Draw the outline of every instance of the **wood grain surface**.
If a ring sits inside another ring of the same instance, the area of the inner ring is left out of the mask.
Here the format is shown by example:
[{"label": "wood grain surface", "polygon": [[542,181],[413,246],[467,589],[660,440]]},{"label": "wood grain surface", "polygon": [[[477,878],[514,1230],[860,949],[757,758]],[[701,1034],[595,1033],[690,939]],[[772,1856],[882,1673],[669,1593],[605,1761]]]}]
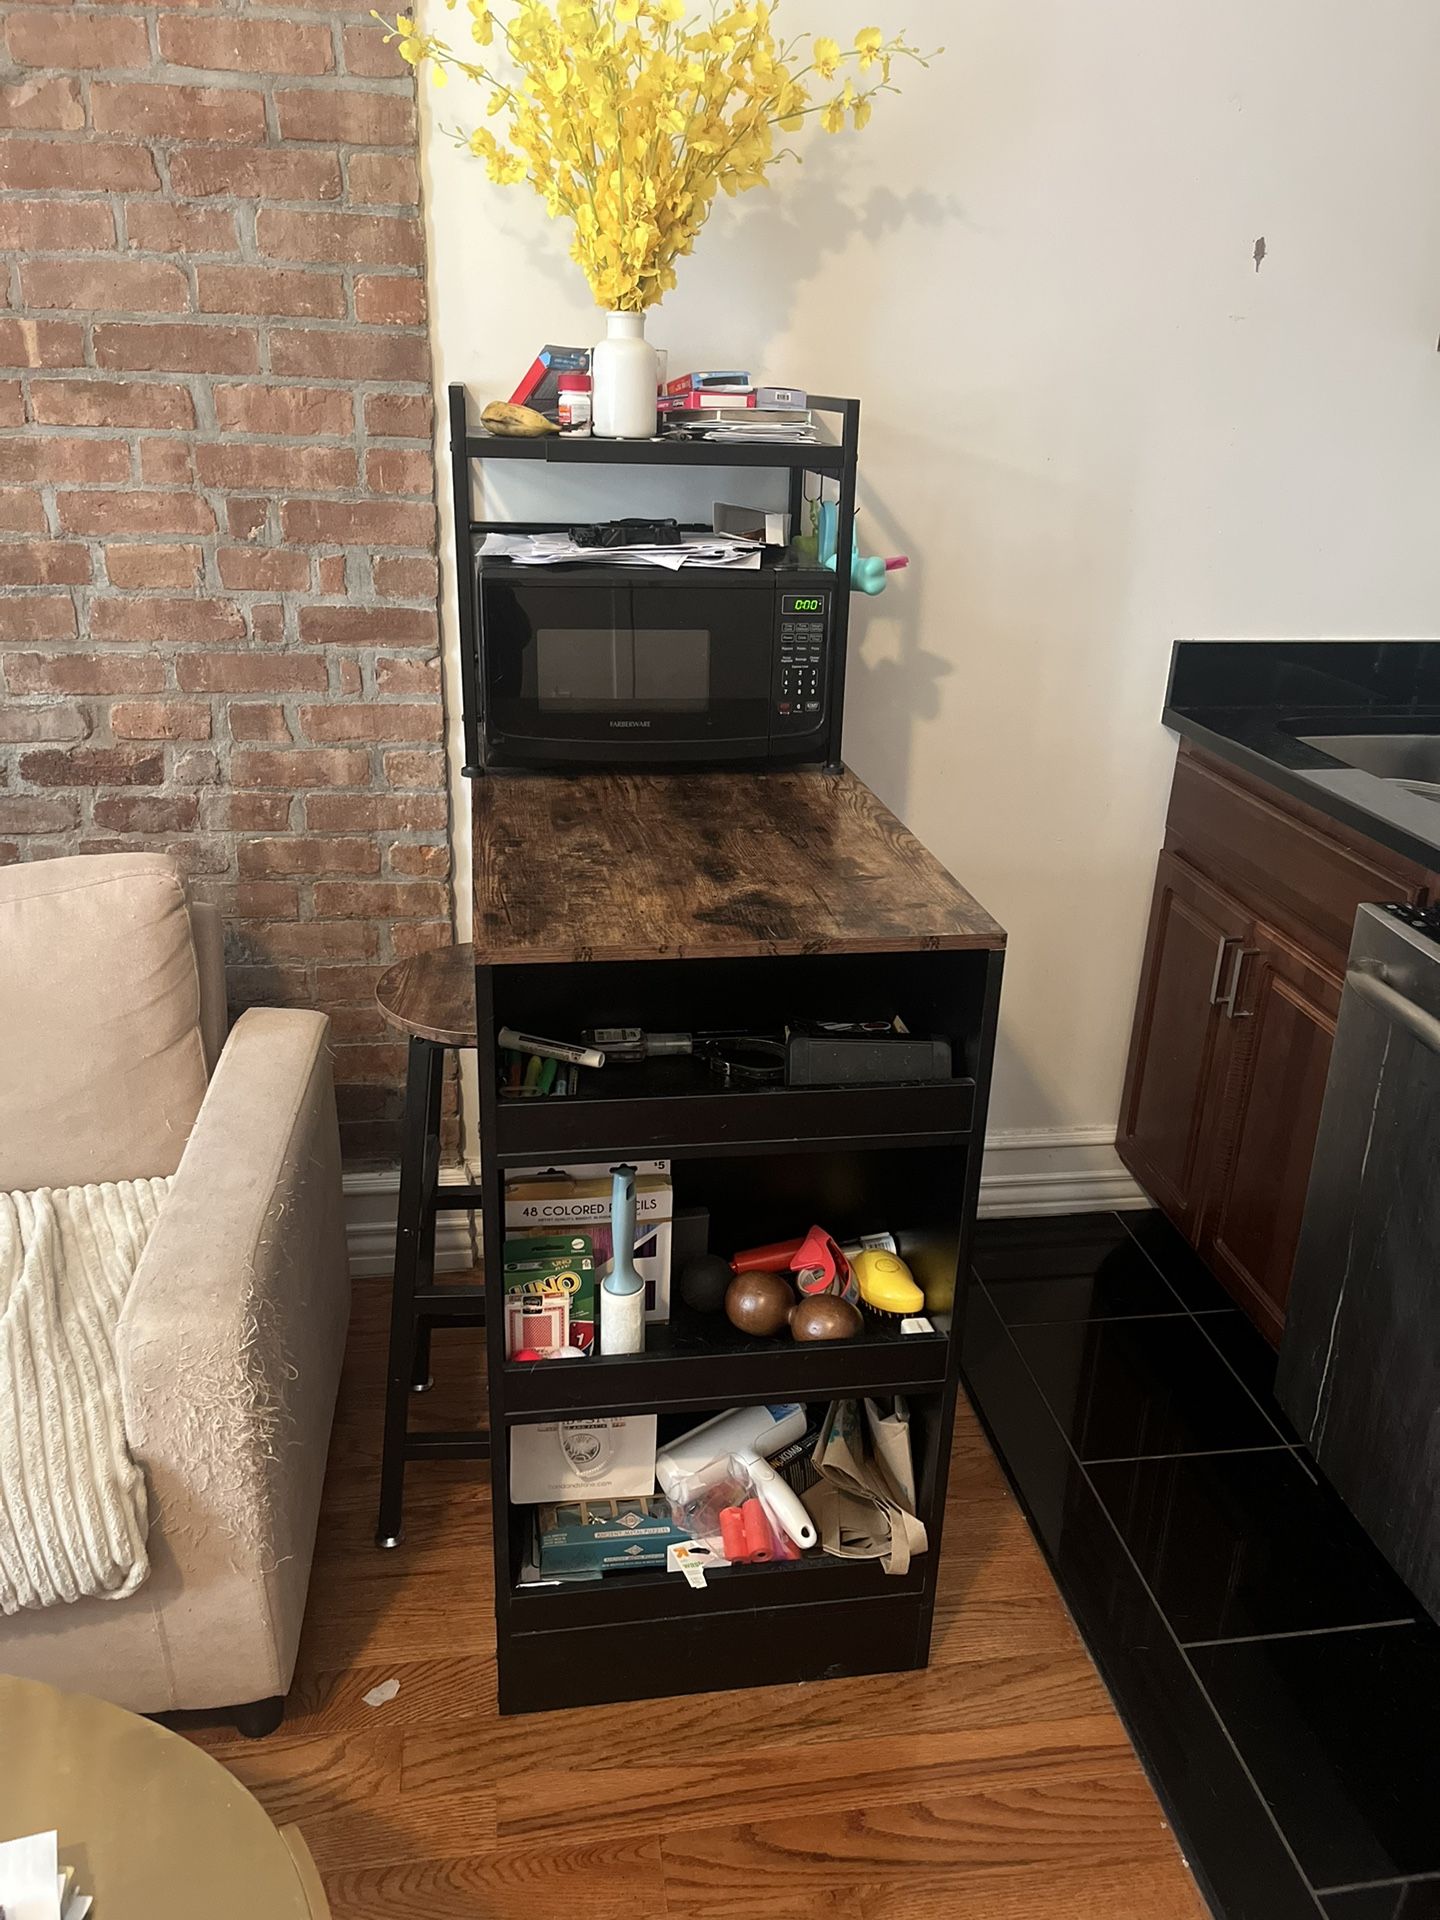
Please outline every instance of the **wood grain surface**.
[{"label": "wood grain surface", "polygon": [[[411,1468],[404,1545],[390,1554],[372,1547],[388,1289],[360,1282],[299,1664],[285,1728],[266,1742],[242,1742],[229,1728],[186,1715],[183,1729],[229,1765],[279,1821],[301,1822],[337,1920],[835,1920],[1201,1920],[1206,1914],[1127,1739],[972,1414],[959,1408],[932,1668],[927,1672],[497,1719],[485,1469],[457,1462]],[[479,1414],[480,1335],[460,1330],[435,1334],[435,1392],[412,1403],[412,1420],[452,1428]],[[362,1696],[385,1679],[399,1680],[399,1695],[376,1709]]]},{"label": "wood grain surface", "polygon": [[475,958],[473,946],[456,944],[422,952],[397,962],[381,975],[374,990],[379,1010],[392,1026],[408,1034],[454,1046],[476,1045]]},{"label": "wood grain surface", "polygon": [[480,961],[556,962],[1004,947],[1004,931],[859,779],[848,771],[835,777],[809,773],[671,775],[593,772],[580,776],[494,776],[474,781],[475,952]]}]

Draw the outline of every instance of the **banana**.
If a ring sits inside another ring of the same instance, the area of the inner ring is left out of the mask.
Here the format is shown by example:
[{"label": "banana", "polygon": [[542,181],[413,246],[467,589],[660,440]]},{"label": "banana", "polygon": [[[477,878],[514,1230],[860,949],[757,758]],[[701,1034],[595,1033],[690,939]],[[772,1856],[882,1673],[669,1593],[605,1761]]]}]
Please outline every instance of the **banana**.
[{"label": "banana", "polygon": [[539,412],[524,406],[497,401],[486,406],[481,414],[482,425],[492,433],[504,437],[538,437],[559,432],[559,427]]}]

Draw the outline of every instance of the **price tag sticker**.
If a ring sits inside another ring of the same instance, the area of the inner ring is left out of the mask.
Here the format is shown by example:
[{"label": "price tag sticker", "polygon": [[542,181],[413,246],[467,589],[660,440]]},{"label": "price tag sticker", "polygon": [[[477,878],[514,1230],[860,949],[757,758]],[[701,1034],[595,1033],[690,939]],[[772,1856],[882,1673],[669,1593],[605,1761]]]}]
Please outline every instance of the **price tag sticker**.
[{"label": "price tag sticker", "polygon": [[727,1567],[731,1563],[717,1552],[700,1542],[689,1542],[667,1546],[666,1571],[681,1572],[692,1589],[703,1589],[706,1585],[706,1568]]},{"label": "price tag sticker", "polygon": [[901,1335],[928,1334],[933,1334],[935,1330],[933,1324],[929,1319],[922,1316],[904,1318],[901,1323]]}]

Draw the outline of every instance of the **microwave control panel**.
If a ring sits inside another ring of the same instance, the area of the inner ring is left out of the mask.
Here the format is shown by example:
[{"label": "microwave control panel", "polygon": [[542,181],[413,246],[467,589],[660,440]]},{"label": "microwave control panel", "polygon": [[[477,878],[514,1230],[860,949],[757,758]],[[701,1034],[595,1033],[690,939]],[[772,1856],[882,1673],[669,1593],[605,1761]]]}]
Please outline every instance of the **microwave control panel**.
[{"label": "microwave control panel", "polygon": [[780,593],[773,706],[774,722],[778,727],[798,731],[819,728],[826,706],[826,685],[828,670],[829,591],[805,593],[787,591]]}]

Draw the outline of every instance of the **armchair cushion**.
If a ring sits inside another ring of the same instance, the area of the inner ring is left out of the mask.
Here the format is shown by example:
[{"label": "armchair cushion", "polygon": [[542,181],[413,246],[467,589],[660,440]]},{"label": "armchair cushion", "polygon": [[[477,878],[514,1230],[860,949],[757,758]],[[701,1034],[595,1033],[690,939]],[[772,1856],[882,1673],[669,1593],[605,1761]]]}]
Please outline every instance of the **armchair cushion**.
[{"label": "armchair cushion", "polygon": [[201,1026],[199,971],[184,887],[174,863],[159,855],[123,854],[66,858],[13,866],[0,872],[0,1190],[55,1188],[170,1174],[176,1170],[206,1089],[206,1058]]}]

